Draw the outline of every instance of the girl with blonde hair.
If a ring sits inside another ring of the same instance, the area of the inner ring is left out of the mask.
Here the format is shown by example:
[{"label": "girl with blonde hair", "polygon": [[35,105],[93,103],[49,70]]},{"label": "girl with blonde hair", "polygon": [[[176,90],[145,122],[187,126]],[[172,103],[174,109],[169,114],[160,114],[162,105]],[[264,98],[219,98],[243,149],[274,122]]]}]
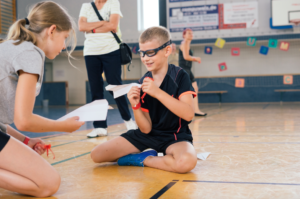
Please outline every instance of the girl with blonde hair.
[{"label": "girl with blonde hair", "polygon": [[11,27],[6,40],[0,40],[0,131],[0,188],[32,196],[41,197],[48,197],[55,193],[59,188],[61,179],[56,170],[45,160],[39,156],[45,152],[42,146],[45,144],[41,139],[28,138],[13,128],[8,124],[14,123],[20,131],[43,132],[56,131],[67,132],[72,132],[80,128],[84,123],[78,121],[79,117],[74,117],[64,121],[55,121],[33,114],[33,110],[35,102],[35,97],[39,94],[43,77],[45,55],[48,59],[54,59],[62,50],[66,48],[65,40],[68,38],[73,38],[72,48],[69,54],[74,50],[76,43],[76,39],[73,20],[63,8],[54,2],[47,1],[36,4],[31,9],[27,18],[16,21]]}]

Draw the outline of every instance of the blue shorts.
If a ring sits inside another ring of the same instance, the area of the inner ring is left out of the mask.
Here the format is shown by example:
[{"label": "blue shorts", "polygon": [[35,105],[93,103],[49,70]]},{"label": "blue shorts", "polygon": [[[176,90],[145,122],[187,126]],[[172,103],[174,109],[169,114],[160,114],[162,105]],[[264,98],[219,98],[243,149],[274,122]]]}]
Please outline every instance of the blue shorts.
[{"label": "blue shorts", "polygon": [[10,136],[6,134],[1,131],[0,132],[0,153],[4,147],[5,147],[8,142],[10,138]]}]

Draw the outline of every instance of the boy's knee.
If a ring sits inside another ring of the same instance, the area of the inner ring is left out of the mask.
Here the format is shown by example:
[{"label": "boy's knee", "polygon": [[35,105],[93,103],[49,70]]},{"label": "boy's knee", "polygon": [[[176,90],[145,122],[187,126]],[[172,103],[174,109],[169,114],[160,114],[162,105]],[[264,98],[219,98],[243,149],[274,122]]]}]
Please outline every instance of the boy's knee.
[{"label": "boy's knee", "polygon": [[197,163],[197,157],[195,155],[191,154],[186,154],[182,156],[176,161],[176,166],[175,168],[176,172],[181,173],[186,173],[190,171],[195,168],[195,167]]},{"label": "boy's knee", "polygon": [[97,154],[96,154],[95,150],[92,150],[91,154],[91,158],[94,162],[95,163],[99,163],[99,159],[98,161],[99,158],[97,158]]}]

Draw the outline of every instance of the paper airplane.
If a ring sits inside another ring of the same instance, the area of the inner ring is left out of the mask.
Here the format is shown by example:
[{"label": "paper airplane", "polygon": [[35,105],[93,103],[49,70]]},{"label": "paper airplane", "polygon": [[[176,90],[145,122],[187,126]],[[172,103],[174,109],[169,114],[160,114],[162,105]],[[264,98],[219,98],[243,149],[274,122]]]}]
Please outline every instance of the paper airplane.
[{"label": "paper airplane", "polygon": [[109,85],[104,88],[108,91],[112,91],[114,96],[114,99],[124,95],[128,93],[133,86],[137,86],[137,87],[141,88],[141,84],[133,83],[129,84],[117,85]]},{"label": "paper airplane", "polygon": [[107,116],[108,109],[113,109],[113,108],[109,106],[107,100],[105,99],[101,99],[103,100],[96,100],[77,109],[58,119],[58,121],[62,121],[72,117],[77,116],[79,117],[79,121],[102,121],[106,120]]},{"label": "paper airplane", "polygon": [[206,160],[207,158],[210,154],[210,152],[203,152],[205,153],[201,153],[197,154],[197,158],[201,160]]}]

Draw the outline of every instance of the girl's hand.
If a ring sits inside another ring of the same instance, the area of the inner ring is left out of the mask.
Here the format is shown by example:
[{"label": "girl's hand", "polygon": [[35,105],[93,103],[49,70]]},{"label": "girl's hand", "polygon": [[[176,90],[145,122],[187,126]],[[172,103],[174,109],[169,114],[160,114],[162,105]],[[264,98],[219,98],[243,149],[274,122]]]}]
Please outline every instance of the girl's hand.
[{"label": "girl's hand", "polygon": [[143,92],[148,94],[153,97],[156,98],[156,96],[159,92],[160,90],[155,84],[152,78],[148,78],[146,77],[143,82],[142,87]]},{"label": "girl's hand", "polygon": [[29,143],[28,141],[28,146],[38,153],[40,155],[44,154],[46,150],[36,144],[40,143],[42,145],[46,144],[40,139],[38,138],[30,138]]},{"label": "girl's hand", "polygon": [[130,103],[133,107],[137,105],[138,103],[139,105],[140,99],[140,91],[141,89],[136,86],[133,86],[130,90],[127,95],[128,98]]},{"label": "girl's hand", "polygon": [[64,124],[65,130],[63,131],[71,133],[77,130],[83,125],[84,125],[85,122],[79,121],[78,122],[79,118],[78,116],[74,116],[74,117],[66,119],[64,122],[63,120]]},{"label": "girl's hand", "polygon": [[199,57],[195,57],[195,61],[198,61],[196,62],[201,63],[201,58]]}]

